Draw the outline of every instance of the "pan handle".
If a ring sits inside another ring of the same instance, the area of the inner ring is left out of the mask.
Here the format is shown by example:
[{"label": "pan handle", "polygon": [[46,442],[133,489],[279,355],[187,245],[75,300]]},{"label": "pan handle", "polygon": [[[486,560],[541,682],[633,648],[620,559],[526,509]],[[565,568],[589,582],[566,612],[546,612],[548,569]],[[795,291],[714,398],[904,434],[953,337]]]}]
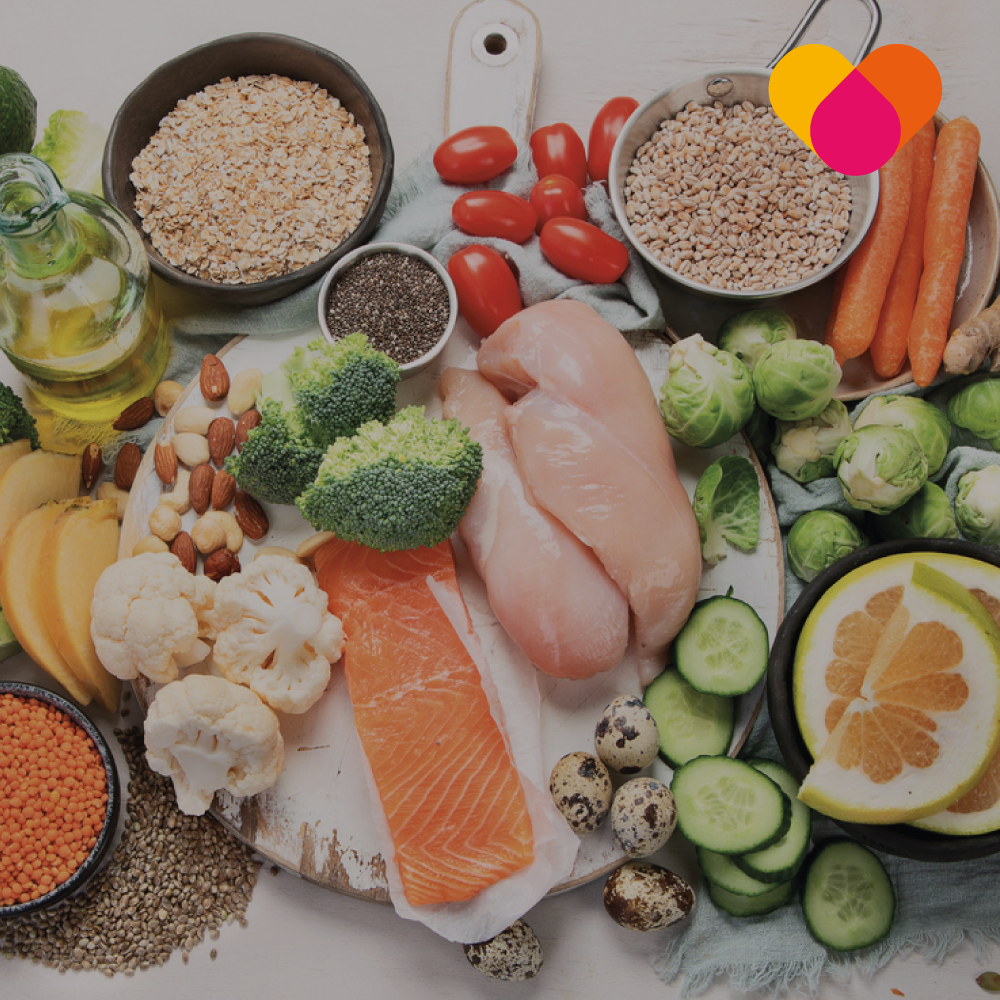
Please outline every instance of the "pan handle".
[{"label": "pan handle", "polygon": [[[797,45],[816,16],[827,0],[813,0],[813,2],[778,54],[767,64],[767,69],[773,69],[782,58],[793,48]],[[861,0],[868,10],[870,15],[870,22],[868,30],[857,55],[854,61],[855,65],[861,62],[870,51],[874,44],[881,26],[881,13],[877,0]]]}]

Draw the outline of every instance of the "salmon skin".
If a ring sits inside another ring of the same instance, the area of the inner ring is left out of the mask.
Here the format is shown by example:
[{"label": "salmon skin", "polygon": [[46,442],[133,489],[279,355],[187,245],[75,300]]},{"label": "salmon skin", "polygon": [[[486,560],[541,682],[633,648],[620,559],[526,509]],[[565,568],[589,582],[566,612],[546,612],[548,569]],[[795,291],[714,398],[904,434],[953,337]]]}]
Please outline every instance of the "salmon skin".
[{"label": "salmon skin", "polygon": [[459,595],[454,557],[449,540],[433,548],[381,553],[352,542],[330,540],[314,556],[319,583],[329,597],[329,609],[342,620],[345,637],[343,665],[357,729],[387,818],[406,899],[413,906],[466,901],[483,889],[531,864],[534,858],[531,820],[518,772],[484,690],[479,670],[430,588],[428,577]]}]

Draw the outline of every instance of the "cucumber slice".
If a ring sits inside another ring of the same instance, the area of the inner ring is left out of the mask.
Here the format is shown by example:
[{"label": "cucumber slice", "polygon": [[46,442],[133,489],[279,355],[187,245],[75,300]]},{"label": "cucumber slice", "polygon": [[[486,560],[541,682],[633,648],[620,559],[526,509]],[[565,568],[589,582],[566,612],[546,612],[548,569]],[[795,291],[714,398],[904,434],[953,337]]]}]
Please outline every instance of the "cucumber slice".
[{"label": "cucumber slice", "polygon": [[809,930],[821,944],[838,951],[849,951],[873,945],[887,936],[894,917],[896,901],[892,883],[883,865],[873,853],[858,843],[847,840],[836,840],[820,846],[809,859],[803,884],[802,905]]},{"label": "cucumber slice", "polygon": [[693,844],[723,854],[742,854],[766,847],[780,839],[788,829],[791,818],[791,806],[788,798],[775,782],[743,761],[721,756],[701,756],[685,764],[675,772],[671,786],[678,813],[678,827]]},{"label": "cucumber slice", "polygon": [[763,895],[775,889],[775,883],[761,881],[747,874],[736,865],[735,856],[722,854],[699,847],[697,853],[699,865],[706,880],[732,894],[751,897]]},{"label": "cucumber slice", "polygon": [[745,917],[761,915],[771,912],[789,901],[793,895],[795,884],[794,880],[773,886],[770,891],[760,896],[743,896],[732,893],[710,882],[708,884],[710,898],[723,911],[735,917]]},{"label": "cucumber slice", "polygon": [[699,603],[674,641],[673,652],[678,670],[696,691],[724,696],[734,696],[749,692],[760,680],[766,671],[769,653],[769,640],[767,628],[752,607],[739,599],[728,596],[716,596]]},{"label": "cucumber slice", "polygon": [[644,703],[656,722],[659,735],[659,755],[671,766],[675,768],[698,756],[724,754],[729,750],[734,730],[735,710],[734,699],[696,692],[676,669],[668,668],[651,682],[644,693]]},{"label": "cucumber slice", "polygon": [[778,883],[788,881],[798,872],[807,855],[811,836],[812,811],[797,798],[799,784],[788,770],[780,763],[768,760],[749,760],[750,765],[773,780],[789,798],[791,806],[791,821],[788,831],[779,841],[761,850],[733,857],[733,863],[749,876],[766,883]]}]

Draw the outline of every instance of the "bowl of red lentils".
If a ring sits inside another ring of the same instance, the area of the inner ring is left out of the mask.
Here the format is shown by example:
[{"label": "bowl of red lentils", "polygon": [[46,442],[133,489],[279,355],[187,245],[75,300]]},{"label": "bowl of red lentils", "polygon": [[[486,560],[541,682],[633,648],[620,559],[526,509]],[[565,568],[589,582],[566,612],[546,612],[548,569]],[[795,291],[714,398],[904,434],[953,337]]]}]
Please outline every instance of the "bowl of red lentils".
[{"label": "bowl of red lentils", "polygon": [[101,868],[115,836],[121,795],[113,754],[99,730],[83,712],[62,697],[32,684],[0,681],[0,921],[48,908],[82,889]]},{"label": "bowl of red lentils", "polygon": [[155,275],[220,304],[246,306],[275,301],[318,280],[338,258],[369,240],[381,218],[392,182],[394,155],[387,123],[378,102],[358,73],[342,58],[307,41],[272,33],[248,33],[221,38],[195,48],[160,66],[127,97],[114,119],[105,148],[102,175],[105,197],[137,227]]},{"label": "bowl of red lentils", "polygon": [[432,255],[413,245],[394,242],[370,243],[347,254],[332,267],[320,286],[318,302],[318,321],[325,338],[332,343],[355,332],[364,333],[371,346],[386,353],[400,364],[402,378],[408,378],[427,370],[441,355],[456,326],[458,314],[457,292],[447,269]]}]

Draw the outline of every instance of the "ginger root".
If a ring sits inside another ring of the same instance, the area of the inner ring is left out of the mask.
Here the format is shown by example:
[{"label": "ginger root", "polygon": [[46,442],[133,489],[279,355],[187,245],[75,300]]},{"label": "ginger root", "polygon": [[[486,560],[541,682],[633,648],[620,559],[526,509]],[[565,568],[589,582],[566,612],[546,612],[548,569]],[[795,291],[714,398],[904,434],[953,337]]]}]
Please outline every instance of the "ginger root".
[{"label": "ginger root", "polygon": [[993,304],[957,328],[950,336],[943,355],[944,369],[950,374],[967,374],[977,371],[989,357],[992,371],[1000,370],[1000,297]]}]

